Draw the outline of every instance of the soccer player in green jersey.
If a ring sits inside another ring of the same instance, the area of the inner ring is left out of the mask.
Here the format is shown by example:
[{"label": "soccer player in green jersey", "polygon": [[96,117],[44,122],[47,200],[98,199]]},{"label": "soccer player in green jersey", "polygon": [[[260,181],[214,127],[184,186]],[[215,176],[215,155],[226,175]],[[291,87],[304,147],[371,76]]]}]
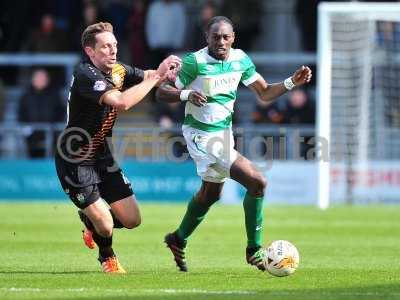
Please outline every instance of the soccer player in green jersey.
[{"label": "soccer player in green jersey", "polygon": [[157,91],[157,97],[162,101],[171,102],[186,101],[185,116],[183,128],[183,133],[189,153],[196,164],[198,174],[202,179],[201,187],[188,204],[187,210],[177,230],[165,236],[165,242],[173,254],[176,264],[181,271],[187,271],[185,256],[185,248],[189,237],[204,218],[212,204],[219,200],[224,181],[228,177],[243,185],[247,190],[243,203],[247,238],[246,259],[249,264],[256,266],[259,270],[264,270],[262,244],[263,199],[266,186],[266,181],[264,177],[249,160],[235,150],[231,126],[232,122],[233,108],[236,97],[238,84],[241,82],[255,92],[260,101],[271,103],[278,97],[293,88],[309,82],[312,76],[310,68],[303,66],[297,70],[292,76],[280,83],[270,84],[266,82],[262,76],[257,73],[254,65],[251,60],[242,50],[231,48],[235,38],[235,34],[231,20],[222,16],[218,16],[211,19],[207,27],[206,35],[207,47],[193,53],[188,54],[183,60],[181,69],[177,77],[172,81],[164,83]]}]

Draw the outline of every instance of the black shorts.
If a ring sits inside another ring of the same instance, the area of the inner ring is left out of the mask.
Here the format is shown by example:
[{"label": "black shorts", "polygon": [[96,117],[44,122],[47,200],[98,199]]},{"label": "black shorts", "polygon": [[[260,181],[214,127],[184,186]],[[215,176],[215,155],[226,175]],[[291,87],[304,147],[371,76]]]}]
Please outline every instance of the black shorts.
[{"label": "black shorts", "polygon": [[82,210],[100,198],[105,200],[109,204],[127,197],[133,195],[133,193],[130,182],[125,176],[122,171],[114,160],[104,161],[98,162],[94,165],[82,165],[70,163],[56,155],[55,159],[55,163],[58,177],[65,192],[76,206]]}]

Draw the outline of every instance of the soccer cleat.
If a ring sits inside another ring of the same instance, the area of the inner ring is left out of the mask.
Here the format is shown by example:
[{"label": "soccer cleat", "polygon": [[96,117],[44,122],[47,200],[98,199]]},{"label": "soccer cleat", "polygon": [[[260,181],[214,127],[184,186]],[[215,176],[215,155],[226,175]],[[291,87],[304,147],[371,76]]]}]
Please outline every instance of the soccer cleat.
[{"label": "soccer cleat", "polygon": [[186,262],[185,257],[185,253],[186,241],[183,241],[177,237],[176,233],[169,233],[165,236],[164,241],[167,246],[171,251],[174,256],[174,259],[179,270],[183,272],[187,272],[188,271]]},{"label": "soccer cleat", "polygon": [[100,257],[98,259],[101,264],[102,270],[105,273],[124,274],[126,274],[127,273],[123,267],[121,265],[118,260],[116,256],[112,256],[104,259]]},{"label": "soccer cleat", "polygon": [[258,247],[256,248],[247,248],[246,251],[246,259],[247,263],[257,267],[259,270],[264,271],[266,270],[264,262],[265,258],[265,251],[262,247]]},{"label": "soccer cleat", "polygon": [[79,209],[78,214],[81,220],[84,224],[86,228],[83,230],[82,231],[82,237],[85,245],[90,249],[94,249],[96,246],[96,244],[93,238],[93,231],[90,229],[87,228],[92,228],[92,226],[86,215],[80,210]]},{"label": "soccer cleat", "polygon": [[90,249],[94,249],[96,246],[96,244],[94,240],[93,239],[93,232],[86,228],[83,230],[82,231],[82,237],[85,245]]}]

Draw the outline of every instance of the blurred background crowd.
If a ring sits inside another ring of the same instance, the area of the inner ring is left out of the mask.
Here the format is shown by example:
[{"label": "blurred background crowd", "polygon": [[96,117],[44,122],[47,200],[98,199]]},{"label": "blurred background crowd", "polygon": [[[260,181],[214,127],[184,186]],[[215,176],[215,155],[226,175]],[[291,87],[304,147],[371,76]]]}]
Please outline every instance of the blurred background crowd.
[{"label": "blurred background crowd", "polygon": [[[315,126],[315,78],[317,15],[318,0],[254,0],[240,1],[218,0],[189,1],[171,0],[40,0],[36,1],[24,0],[0,1],[0,54],[39,54],[46,62],[46,54],[60,54],[81,56],[80,36],[85,27],[99,21],[108,21],[112,23],[119,43],[119,60],[143,69],[155,68],[163,58],[172,53],[180,55],[206,46],[204,35],[205,27],[209,19],[216,15],[224,15],[232,19],[235,25],[236,39],[234,47],[243,49],[253,58],[259,72],[270,82],[282,81],[302,64],[309,64],[314,70],[314,80],[308,87],[290,92],[272,106],[265,106],[258,102],[252,94],[242,86],[239,91],[234,122],[239,126],[286,126]],[[66,117],[66,102],[70,77],[64,64],[12,63],[6,59],[0,60],[0,119],[3,125],[1,133],[1,156],[15,155],[16,142],[6,138],[6,131],[26,124],[63,123]],[[152,94],[149,99],[121,116],[118,124],[125,126],[175,128],[182,122],[184,107],[180,104],[165,104],[157,102]],[[45,137],[43,131],[23,126],[25,155],[33,158],[46,156]]]}]

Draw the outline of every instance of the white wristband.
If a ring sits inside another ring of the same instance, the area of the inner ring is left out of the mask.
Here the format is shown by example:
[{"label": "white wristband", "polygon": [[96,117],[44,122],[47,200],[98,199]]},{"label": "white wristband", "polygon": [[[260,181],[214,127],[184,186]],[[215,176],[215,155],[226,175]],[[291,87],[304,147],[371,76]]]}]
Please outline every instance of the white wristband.
[{"label": "white wristband", "polygon": [[295,86],[295,84],[293,82],[291,77],[288,78],[284,80],[284,85],[287,90],[292,90]]},{"label": "white wristband", "polygon": [[180,100],[183,101],[187,101],[189,96],[189,94],[194,90],[181,90],[180,95]]}]

